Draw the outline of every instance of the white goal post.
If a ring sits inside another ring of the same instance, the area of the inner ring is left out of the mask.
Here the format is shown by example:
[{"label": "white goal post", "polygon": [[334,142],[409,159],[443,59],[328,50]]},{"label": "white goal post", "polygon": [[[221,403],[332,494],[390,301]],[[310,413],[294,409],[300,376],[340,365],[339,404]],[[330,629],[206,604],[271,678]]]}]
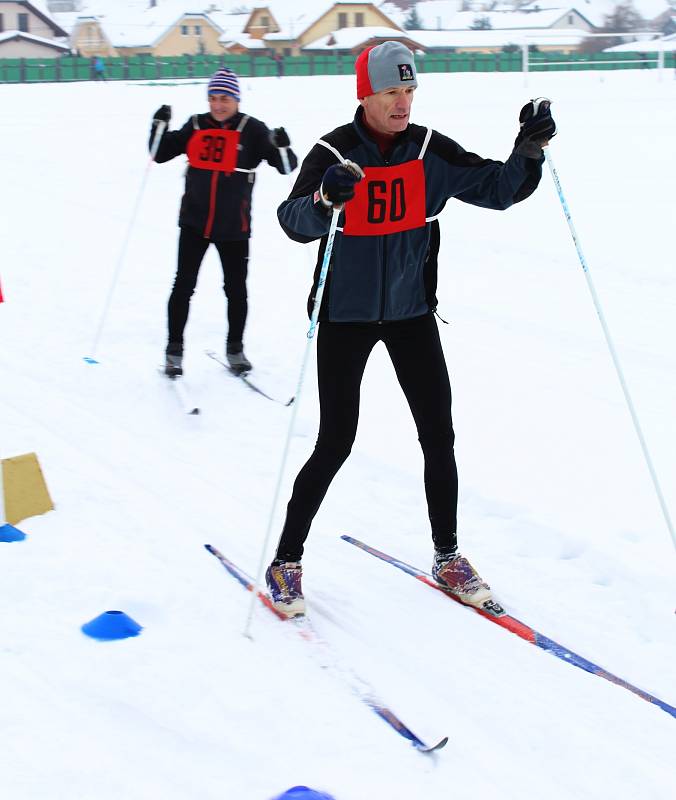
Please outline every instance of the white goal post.
[{"label": "white goal post", "polygon": [[[564,60],[530,62],[530,46],[536,44],[539,37],[532,35],[527,35],[521,43],[522,59],[522,69],[524,76],[524,85],[528,85],[528,76],[531,66],[542,65],[568,65],[579,64],[582,69],[586,63]],[[658,80],[662,82],[665,64],[665,47],[656,47],[656,56],[648,58],[607,60],[596,62],[598,64],[621,64],[625,65],[653,63],[657,65]],[[660,33],[656,31],[633,31],[620,33],[592,33],[582,32],[585,38],[610,38],[614,37],[625,38],[639,36],[647,36],[654,37]],[[571,29],[560,30],[561,36],[568,38],[575,32]],[[557,35],[558,31],[547,31],[547,38]],[[676,50],[676,41],[672,49]],[[643,43],[647,40],[639,40]]]}]

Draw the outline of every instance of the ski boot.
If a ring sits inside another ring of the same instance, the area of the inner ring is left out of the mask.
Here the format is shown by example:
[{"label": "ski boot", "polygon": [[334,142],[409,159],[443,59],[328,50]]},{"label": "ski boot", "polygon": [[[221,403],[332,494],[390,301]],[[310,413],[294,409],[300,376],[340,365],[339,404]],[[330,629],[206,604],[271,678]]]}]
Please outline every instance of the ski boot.
[{"label": "ski boot", "polygon": [[493,599],[489,585],[482,580],[478,573],[466,558],[455,551],[436,550],[433,563],[432,574],[437,583],[446,589],[462,603],[481,610],[496,616],[504,615],[504,609]]},{"label": "ski boot", "polygon": [[170,378],[173,379],[183,374],[182,362],[183,358],[183,346],[179,343],[169,343],[166,349],[164,373]]},{"label": "ski boot", "polygon": [[301,585],[302,573],[302,566],[300,562],[284,562],[276,559],[268,568],[265,575],[266,583],[275,609],[287,617],[302,616],[305,612],[305,603]]},{"label": "ski boot", "polygon": [[228,342],[226,346],[226,357],[230,370],[237,375],[245,375],[252,370],[252,365],[244,354],[242,342]]}]

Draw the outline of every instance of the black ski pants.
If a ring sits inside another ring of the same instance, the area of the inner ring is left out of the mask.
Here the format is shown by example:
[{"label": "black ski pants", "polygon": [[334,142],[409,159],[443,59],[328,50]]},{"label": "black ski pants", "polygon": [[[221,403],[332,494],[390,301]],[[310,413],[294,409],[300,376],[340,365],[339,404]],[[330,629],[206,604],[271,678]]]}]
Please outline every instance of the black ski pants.
[{"label": "black ski pants", "polygon": [[[199,270],[206,251],[212,241],[187,228],[181,228],[178,249],[178,267],[172,291],[168,303],[168,342],[183,344],[183,334],[188,318],[190,301],[196,286]],[[223,286],[227,300],[228,331],[227,336],[227,343],[242,342],[248,309],[246,283],[248,262],[249,240],[213,241],[219,254],[223,271],[224,281]]]},{"label": "black ski pants", "polygon": [[[424,456],[424,484],[435,547],[453,549],[456,545],[458,480],[454,451],[454,434],[451,415],[451,391],[449,378],[435,318],[432,314],[409,320],[386,323],[346,323],[320,322],[317,351],[320,410],[320,429],[314,452],[296,477],[276,558],[286,561],[300,561],[310,527],[333,478],[350,453],[356,434],[359,413],[360,387],[366,364],[373,347],[381,340],[386,346],[398,379],[413,415]],[[383,398],[384,408],[391,401]]]}]

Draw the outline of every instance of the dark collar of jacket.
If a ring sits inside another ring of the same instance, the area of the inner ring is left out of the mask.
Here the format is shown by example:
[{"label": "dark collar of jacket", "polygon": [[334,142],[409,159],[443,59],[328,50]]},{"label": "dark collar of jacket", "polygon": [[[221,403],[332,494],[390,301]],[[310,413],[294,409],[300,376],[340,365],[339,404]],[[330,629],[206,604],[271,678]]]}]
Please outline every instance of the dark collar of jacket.
[{"label": "dark collar of jacket", "polygon": [[409,123],[404,131],[394,137],[390,149],[383,155],[377,142],[368,129],[364,121],[364,108],[360,105],[357,109],[354,117],[353,124],[360,138],[368,148],[374,150],[380,159],[390,160],[398,148],[406,144],[410,139],[410,131],[411,127]]},{"label": "dark collar of jacket", "polygon": [[198,120],[200,129],[210,129],[219,128],[231,130],[236,129],[244,115],[242,112],[236,112],[233,116],[222,122],[220,122],[214,119],[208,111],[206,113],[198,115]]}]

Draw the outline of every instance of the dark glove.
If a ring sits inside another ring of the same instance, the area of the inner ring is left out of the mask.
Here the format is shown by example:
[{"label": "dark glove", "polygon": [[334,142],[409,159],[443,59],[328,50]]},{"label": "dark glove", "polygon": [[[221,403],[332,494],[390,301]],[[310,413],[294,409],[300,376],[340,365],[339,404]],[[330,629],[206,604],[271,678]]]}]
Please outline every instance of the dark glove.
[{"label": "dark glove", "polygon": [[542,149],[557,132],[556,125],[551,115],[551,101],[545,98],[537,98],[524,105],[520,112],[519,119],[521,129],[515,141],[515,150],[520,154],[530,158],[540,158],[542,154]]},{"label": "dark glove", "polygon": [[344,164],[333,165],[327,169],[323,177],[321,187],[321,197],[325,205],[343,204],[353,198],[355,193],[355,184],[364,177],[364,173],[358,165],[348,161]]},{"label": "dark glove", "polygon": [[164,121],[168,127],[171,120],[171,106],[167,105],[163,105],[153,114],[153,120],[156,122]]},{"label": "dark glove", "polygon": [[279,127],[272,130],[270,134],[270,140],[273,145],[278,148],[289,147],[291,142],[287,133],[283,127]]}]

